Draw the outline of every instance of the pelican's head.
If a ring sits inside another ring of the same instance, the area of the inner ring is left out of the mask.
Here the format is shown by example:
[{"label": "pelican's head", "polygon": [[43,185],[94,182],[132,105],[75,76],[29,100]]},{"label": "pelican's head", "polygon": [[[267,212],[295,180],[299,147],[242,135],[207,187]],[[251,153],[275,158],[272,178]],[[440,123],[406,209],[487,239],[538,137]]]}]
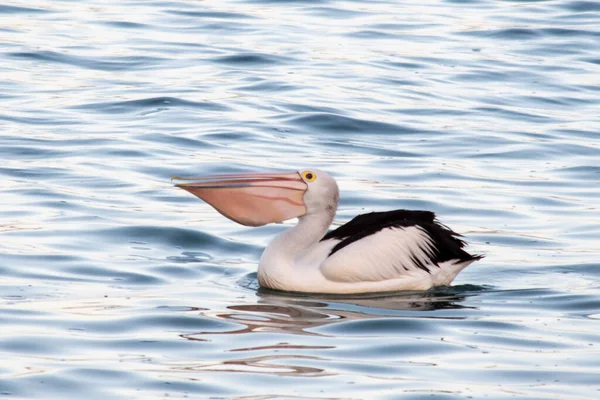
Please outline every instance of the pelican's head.
[{"label": "pelican's head", "polygon": [[173,177],[172,180],[183,181],[174,185],[193,194],[206,202],[227,218],[246,226],[259,226],[274,222],[280,222],[297,217],[325,212],[334,215],[338,204],[339,195],[337,183],[328,173],[315,169],[306,169],[295,172],[281,173],[250,173],[219,175],[195,178],[185,178]]},{"label": "pelican's head", "polygon": [[298,172],[307,185],[307,189],[304,194],[303,199],[307,210],[306,214],[314,214],[326,212],[334,216],[338,206],[339,198],[339,190],[336,182],[330,175],[323,171],[316,169],[306,169]]}]

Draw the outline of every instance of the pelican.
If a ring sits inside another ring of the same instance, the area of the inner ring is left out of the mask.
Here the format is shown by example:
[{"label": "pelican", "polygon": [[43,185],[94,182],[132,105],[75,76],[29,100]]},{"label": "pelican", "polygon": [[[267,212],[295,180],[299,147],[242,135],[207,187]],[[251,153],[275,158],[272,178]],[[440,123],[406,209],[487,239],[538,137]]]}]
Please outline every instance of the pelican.
[{"label": "pelican", "polygon": [[460,235],[438,222],[432,211],[399,210],[361,214],[342,226],[327,232],[335,216],[339,200],[339,190],[336,181],[327,173],[317,169],[281,173],[247,173],[218,175],[196,178],[172,178],[180,181],[176,185],[203,200],[224,216],[245,226],[258,226],[298,218],[295,226],[281,233],[267,246],[260,259],[258,267],[258,281],[261,286],[284,291],[343,294],[408,290],[426,290],[432,287],[449,285],[459,272],[482,256],[469,254],[463,248],[465,244]]}]

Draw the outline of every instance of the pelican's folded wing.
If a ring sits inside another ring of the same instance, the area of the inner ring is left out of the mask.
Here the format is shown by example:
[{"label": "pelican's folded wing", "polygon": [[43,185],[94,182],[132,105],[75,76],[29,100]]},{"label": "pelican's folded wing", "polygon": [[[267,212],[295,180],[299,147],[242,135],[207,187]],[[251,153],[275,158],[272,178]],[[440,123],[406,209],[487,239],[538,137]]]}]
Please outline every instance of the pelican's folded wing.
[{"label": "pelican's folded wing", "polygon": [[434,213],[426,211],[395,210],[386,212],[364,214],[358,216],[346,224],[327,234],[322,241],[338,241],[331,249],[329,256],[322,263],[320,269],[326,278],[333,281],[346,282],[376,281],[405,278],[432,278],[435,274],[435,281],[450,282],[463,267],[482,257],[472,255],[463,250],[465,244],[458,234],[436,221]]}]

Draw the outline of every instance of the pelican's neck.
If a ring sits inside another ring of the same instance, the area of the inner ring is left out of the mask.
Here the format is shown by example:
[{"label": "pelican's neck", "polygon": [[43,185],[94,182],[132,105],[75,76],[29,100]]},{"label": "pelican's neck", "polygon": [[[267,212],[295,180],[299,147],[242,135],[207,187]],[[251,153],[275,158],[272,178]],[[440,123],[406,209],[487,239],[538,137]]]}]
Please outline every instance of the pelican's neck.
[{"label": "pelican's neck", "polygon": [[275,250],[283,256],[287,256],[292,258],[298,255],[320,240],[324,235],[333,220],[333,215],[326,213],[320,213],[318,214],[306,215],[299,218],[299,222],[294,227],[283,232],[274,239],[267,248],[267,250]]},{"label": "pelican's neck", "polygon": [[308,214],[299,218],[299,222],[294,227],[279,234],[269,245],[265,250],[259,262],[258,275],[260,285],[284,290],[290,284],[297,282],[297,275],[304,272],[296,266],[296,258],[316,243],[323,237],[334,218],[335,213],[324,211],[323,212],[312,214]]}]

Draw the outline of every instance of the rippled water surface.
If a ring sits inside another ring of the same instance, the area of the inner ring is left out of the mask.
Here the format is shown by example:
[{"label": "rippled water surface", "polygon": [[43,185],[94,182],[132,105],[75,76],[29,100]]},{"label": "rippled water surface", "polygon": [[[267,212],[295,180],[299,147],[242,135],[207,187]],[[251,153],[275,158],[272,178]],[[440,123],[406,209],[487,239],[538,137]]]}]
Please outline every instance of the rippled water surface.
[{"label": "rippled water surface", "polygon": [[[0,10],[0,398],[147,399],[164,398],[309,399],[600,399],[600,4],[596,1],[504,1],[500,0],[320,1],[284,0],[228,1],[126,1],[8,0]],[[306,166],[324,168],[338,179],[343,196],[335,225],[365,211],[401,208],[434,210],[445,223],[468,237],[471,251],[487,256],[463,272],[452,287],[417,293],[344,297],[287,294],[258,289],[255,270],[259,256],[271,237],[292,223],[255,228],[236,225],[190,195],[171,186],[170,176],[266,170],[291,170]]]}]

